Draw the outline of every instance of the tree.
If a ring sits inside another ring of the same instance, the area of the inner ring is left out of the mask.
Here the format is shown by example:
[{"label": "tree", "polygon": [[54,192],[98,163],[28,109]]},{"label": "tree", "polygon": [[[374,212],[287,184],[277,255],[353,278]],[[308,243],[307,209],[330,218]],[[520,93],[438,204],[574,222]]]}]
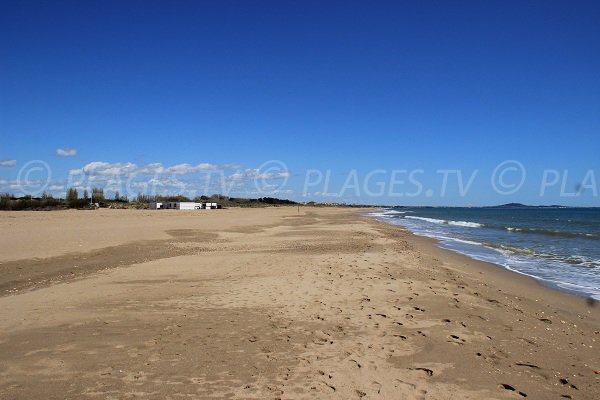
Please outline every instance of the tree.
[{"label": "tree", "polygon": [[105,200],[104,193],[104,190],[101,188],[92,188],[92,201],[97,203],[106,201]]},{"label": "tree", "polygon": [[90,200],[88,190],[86,189],[84,191],[83,198],[87,204]]},{"label": "tree", "polygon": [[67,204],[71,207],[76,207],[78,202],[78,192],[76,188],[72,187],[67,190],[66,197]]},{"label": "tree", "polygon": [[0,193],[0,209],[4,210],[8,210],[12,209],[12,201],[13,195],[9,193]]}]

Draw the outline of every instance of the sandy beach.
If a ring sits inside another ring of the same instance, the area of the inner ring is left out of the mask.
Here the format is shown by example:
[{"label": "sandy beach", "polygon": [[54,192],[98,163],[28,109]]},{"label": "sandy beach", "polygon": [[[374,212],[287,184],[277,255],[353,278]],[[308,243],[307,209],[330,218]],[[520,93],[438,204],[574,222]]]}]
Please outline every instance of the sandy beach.
[{"label": "sandy beach", "polygon": [[357,214],[359,210],[344,208],[276,207],[269,208],[190,211],[115,210],[0,213],[0,399],[134,399],[226,398],[455,399],[597,399],[600,394],[600,307],[581,298],[546,288],[529,278],[438,248],[433,241]]}]

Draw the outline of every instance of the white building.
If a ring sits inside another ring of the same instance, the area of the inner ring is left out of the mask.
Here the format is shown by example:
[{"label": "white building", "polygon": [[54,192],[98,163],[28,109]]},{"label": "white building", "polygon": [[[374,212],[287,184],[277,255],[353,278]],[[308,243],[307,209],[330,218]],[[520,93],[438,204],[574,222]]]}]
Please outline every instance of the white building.
[{"label": "white building", "polygon": [[149,208],[154,210],[159,209],[171,209],[184,210],[207,209],[220,209],[221,207],[218,203],[212,202],[204,202],[200,203],[192,202],[149,202]]},{"label": "white building", "polygon": [[201,203],[191,202],[165,202],[163,208],[169,209],[188,210],[200,209],[202,205]]}]

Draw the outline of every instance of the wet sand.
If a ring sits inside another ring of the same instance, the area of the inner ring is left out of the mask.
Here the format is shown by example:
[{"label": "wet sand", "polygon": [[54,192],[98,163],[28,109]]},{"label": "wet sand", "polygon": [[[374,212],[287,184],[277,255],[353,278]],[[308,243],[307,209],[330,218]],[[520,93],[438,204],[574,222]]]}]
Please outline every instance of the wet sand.
[{"label": "wet sand", "polygon": [[596,399],[600,393],[599,308],[580,298],[540,286],[534,280],[435,247],[435,242],[355,214],[354,209],[280,207],[276,208],[199,211],[153,211],[113,210],[22,213],[0,213],[0,399],[261,398],[511,399],[527,397],[537,399]]}]

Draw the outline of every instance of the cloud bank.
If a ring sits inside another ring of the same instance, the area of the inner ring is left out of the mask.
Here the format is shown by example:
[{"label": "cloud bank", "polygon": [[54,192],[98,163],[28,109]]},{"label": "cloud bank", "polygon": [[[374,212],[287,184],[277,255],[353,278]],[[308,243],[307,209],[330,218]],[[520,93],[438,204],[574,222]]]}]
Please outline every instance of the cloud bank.
[{"label": "cloud bank", "polygon": [[258,168],[244,168],[239,164],[224,164],[220,165],[207,163],[192,164],[186,163],[171,165],[165,165],[161,163],[152,163],[143,165],[130,162],[117,162],[93,161],[80,168],[70,170],[66,187],[86,188],[93,187],[102,187],[109,191],[118,191],[132,195],[138,192],[150,194],[160,193],[165,194],[185,194],[191,196],[202,194],[211,194],[218,193],[226,195],[271,195],[281,192],[283,185],[290,175],[285,165],[276,164],[268,168],[264,165]]},{"label": "cloud bank", "polygon": [[[0,180],[0,191],[8,191],[20,195],[35,193],[37,196],[45,190],[59,197],[64,195],[66,189],[72,187],[82,191],[97,187],[109,192],[119,192],[133,198],[139,193],[152,194],[182,194],[192,197],[199,195],[221,194],[239,197],[252,196],[269,196],[291,192],[284,187],[290,175],[285,164],[278,162],[274,164],[267,162],[256,168],[244,168],[239,164],[184,163],[171,165],[165,165],[161,163],[139,164],[131,162],[117,162],[95,161],[69,171],[67,176],[53,177],[49,169],[46,175],[40,176],[39,171],[21,171],[15,180]],[[1,160],[0,165],[9,166],[17,165],[15,160]]]},{"label": "cloud bank", "polygon": [[187,175],[201,172],[224,171],[239,168],[239,164],[233,164],[217,165],[206,163],[202,163],[194,165],[187,163],[179,164],[167,167],[160,163],[154,163],[143,165],[139,165],[131,162],[123,163],[112,163],[100,161],[96,161],[87,164],[83,167],[79,169],[70,170],[70,175],[84,175],[98,177],[106,176],[121,177],[129,177],[139,175],[163,175],[167,174],[176,175]]}]

